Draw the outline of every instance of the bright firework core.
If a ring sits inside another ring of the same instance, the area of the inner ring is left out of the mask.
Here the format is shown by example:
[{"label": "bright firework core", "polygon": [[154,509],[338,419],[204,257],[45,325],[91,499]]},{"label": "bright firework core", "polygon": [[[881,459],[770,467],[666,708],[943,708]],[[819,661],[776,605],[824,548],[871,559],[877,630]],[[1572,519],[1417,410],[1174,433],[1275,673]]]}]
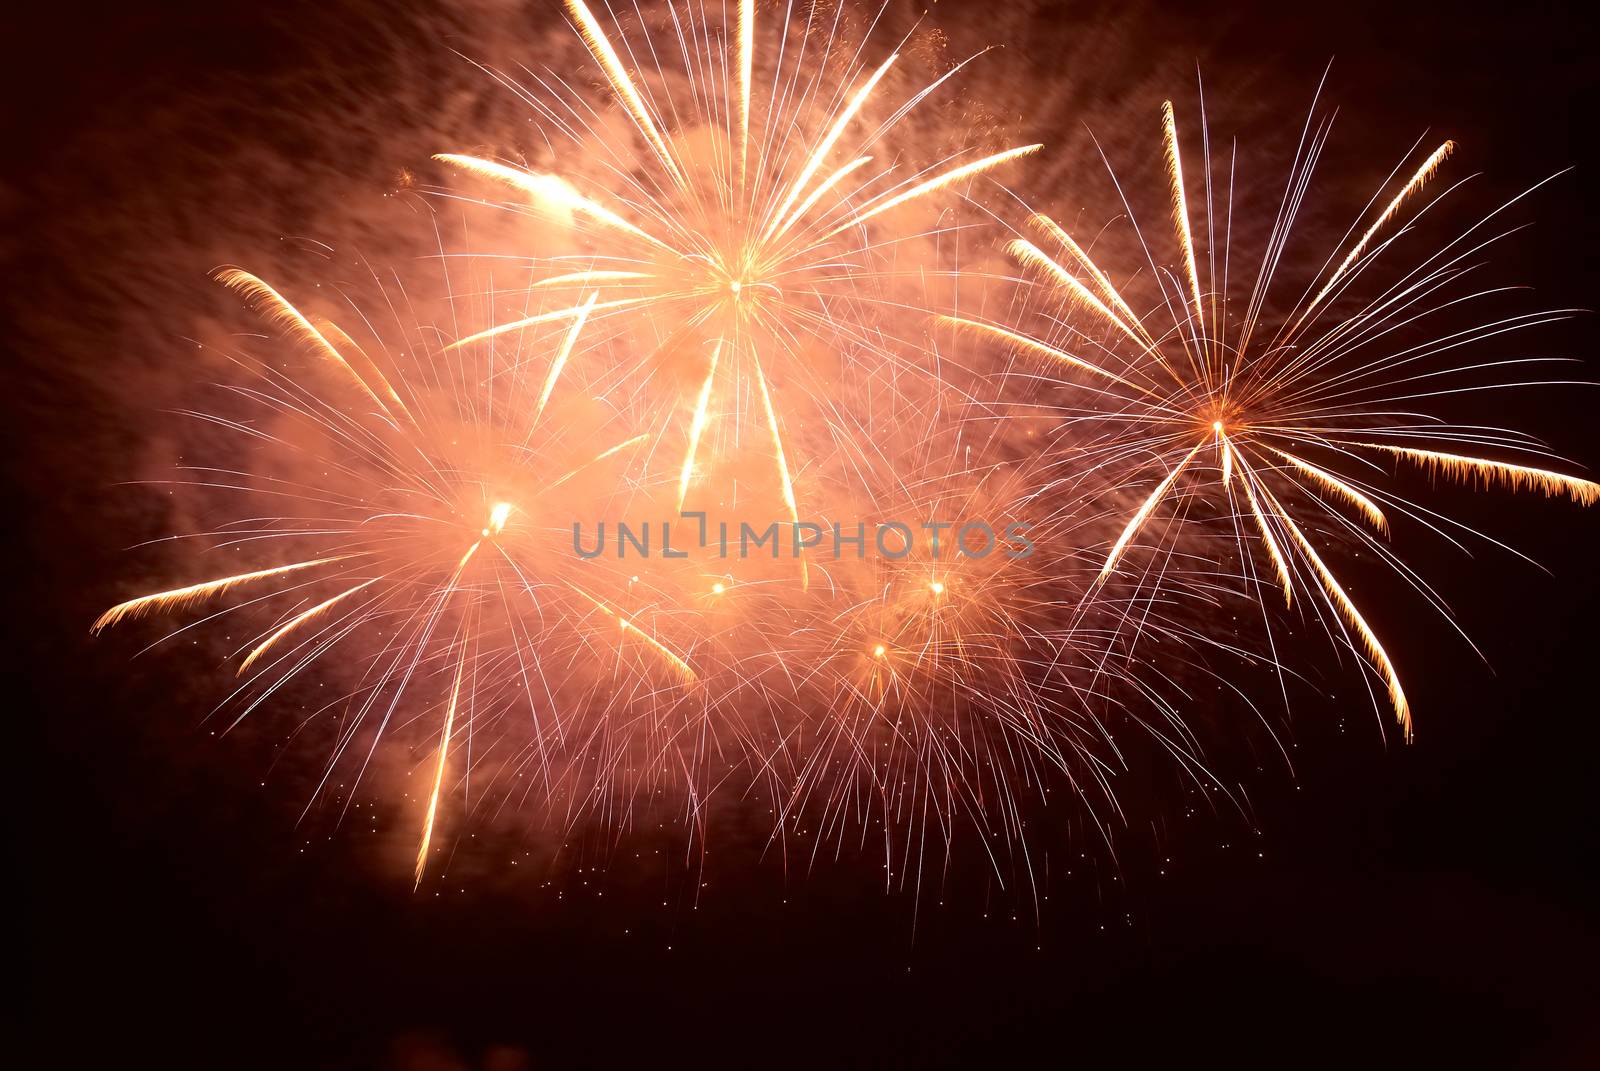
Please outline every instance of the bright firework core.
[{"label": "bright firework core", "polygon": [[489,523],[481,532],[482,536],[486,538],[498,534],[504,529],[506,522],[514,508],[511,503],[501,502],[494,505],[490,513]]}]

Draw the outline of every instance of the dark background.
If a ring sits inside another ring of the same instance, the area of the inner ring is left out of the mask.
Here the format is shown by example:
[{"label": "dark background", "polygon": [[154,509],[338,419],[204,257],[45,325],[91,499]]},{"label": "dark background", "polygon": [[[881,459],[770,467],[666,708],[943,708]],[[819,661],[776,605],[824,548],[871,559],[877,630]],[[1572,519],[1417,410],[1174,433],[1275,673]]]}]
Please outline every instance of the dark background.
[{"label": "dark background", "polygon": [[[1369,713],[1308,709],[1297,720],[1297,778],[1269,769],[1251,786],[1258,837],[1201,821],[1172,836],[1170,872],[1132,866],[1131,892],[1102,877],[1014,920],[1014,898],[969,889],[941,908],[883,892],[869,864],[822,867],[814,876],[717,870],[697,909],[681,876],[644,891],[626,876],[587,886],[579,875],[420,897],[354,848],[310,846],[292,822],[298,801],[258,787],[261,758],[224,749],[195,729],[169,668],[95,651],[84,626],[120,589],[126,525],[148,525],[109,488],[140,433],[116,422],[117,397],[81,398],[86,336],[104,329],[107,367],[119,343],[113,293],[92,285],[103,257],[128,257],[142,232],[124,219],[185,187],[163,159],[187,97],[317,64],[338,64],[350,93],[388,90],[382,54],[408,45],[404,21],[354,7],[180,4],[36,8],[7,33],[4,156],[6,367],[16,377],[5,428],[13,484],[7,649],[21,660],[8,674],[13,883],[23,886],[22,1040],[52,1065],[503,1067],[623,1063],[989,1064],[1034,1053],[1049,1063],[1245,1058],[1246,1062],[1591,1066],[1600,1050],[1594,784],[1598,510],[1441,490],[1439,501],[1545,564],[1550,575],[1501,553],[1441,554],[1425,564],[1495,668],[1487,668],[1410,598],[1378,610],[1423,727],[1414,747],[1385,744]],[[1510,190],[1577,163],[1536,205],[1537,226],[1495,262],[1553,305],[1594,305],[1597,183],[1589,160],[1595,36],[1577,6],[1525,3],[1480,15],[1453,4],[1232,4],[1227,15],[1143,6],[1060,3],[1027,7],[1023,63],[1051,71],[1053,42],[1100,22],[1157,58],[1285,101],[1290,126],[1331,55],[1347,153],[1373,138],[1383,168],[1425,128],[1462,138],[1464,163]],[[1510,417],[1582,463],[1600,464],[1591,390],[1565,389],[1515,403]],[[1540,337],[1545,350],[1593,359],[1600,325],[1590,316]],[[298,148],[291,108],[276,126],[227,131],[229,142]],[[1097,69],[1101,98],[1140,81],[1139,47]],[[225,256],[149,265],[149,275],[200,273]]]}]

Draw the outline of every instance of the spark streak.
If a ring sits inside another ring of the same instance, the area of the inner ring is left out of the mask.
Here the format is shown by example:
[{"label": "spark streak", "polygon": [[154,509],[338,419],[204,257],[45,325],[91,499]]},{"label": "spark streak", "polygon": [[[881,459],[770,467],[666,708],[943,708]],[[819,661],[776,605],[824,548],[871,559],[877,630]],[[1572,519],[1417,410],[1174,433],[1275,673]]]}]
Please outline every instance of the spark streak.
[{"label": "spark streak", "polygon": [[1600,499],[1600,484],[1548,470],[1526,466],[1428,450],[1352,441],[1349,445],[1382,451],[1419,463],[1431,473],[1440,473],[1458,480],[1479,479],[1486,488],[1497,483],[1512,490],[1530,489],[1540,491],[1547,497],[1565,495],[1581,505],[1588,506]]},{"label": "spark streak", "polygon": [[1205,444],[1197,445],[1164,477],[1131,518],[1113,545],[1099,573],[1099,578],[1102,582],[1112,573],[1130,542],[1142,527],[1150,515],[1160,503],[1174,483]]},{"label": "spark streak", "polygon": [[341,592],[297,615],[275,631],[250,652],[240,665],[237,672],[242,675],[254,665],[256,661],[280,640],[303,625],[313,620],[344,600],[377,582],[379,578],[374,578]]},{"label": "spark streak", "polygon": [[467,650],[464,643],[447,704],[446,714],[438,748],[437,761],[415,867],[414,888],[419,887],[425,871],[437,813],[439,799],[453,733],[462,680],[465,672]]},{"label": "spark streak", "polygon": [[222,594],[239,585],[346,560],[355,556],[347,554],[327,557],[249,572],[202,582],[176,589],[143,596],[121,603],[104,612],[93,624],[92,630],[96,632],[129,619],[134,619],[154,611],[164,612],[183,608],[193,603],[212,596]]}]

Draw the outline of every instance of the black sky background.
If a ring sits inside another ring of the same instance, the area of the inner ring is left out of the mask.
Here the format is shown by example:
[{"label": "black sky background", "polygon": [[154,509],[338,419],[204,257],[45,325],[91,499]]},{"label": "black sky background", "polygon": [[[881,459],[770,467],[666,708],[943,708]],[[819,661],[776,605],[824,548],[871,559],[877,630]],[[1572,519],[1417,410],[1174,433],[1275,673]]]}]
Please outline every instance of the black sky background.
[{"label": "black sky background", "polygon": [[[7,370],[16,376],[4,435],[13,486],[10,651],[12,863],[24,891],[21,1039],[51,1065],[515,1067],[649,1063],[991,1066],[1033,1054],[1048,1065],[1237,1060],[1312,1065],[1592,1066],[1600,1047],[1600,916],[1594,847],[1599,510],[1441,490],[1439,501],[1545,564],[1553,576],[1504,555],[1441,555],[1425,564],[1495,668],[1486,668],[1410,599],[1379,611],[1424,727],[1415,746],[1385,745],[1368,712],[1308,711],[1299,721],[1298,779],[1270,774],[1251,788],[1260,835],[1242,843],[1224,823],[1180,834],[1174,874],[1136,874],[1132,891],[1064,895],[1036,921],[980,890],[939,911],[890,894],[867,866],[824,868],[810,878],[722,872],[697,911],[682,887],[638,888],[614,878],[597,898],[579,880],[561,897],[528,883],[467,889],[455,897],[413,897],[402,878],[346,849],[303,852],[292,801],[253,787],[251,757],[225,752],[179,708],[184,694],[154,661],[96,652],[85,626],[114,596],[127,539],[103,459],[129,441],[104,402],[78,410],[56,341],[62,320],[114,323],[73,271],[96,247],[62,248],[62,235],[182,177],[161,172],[160,154],[100,162],[92,185],[71,170],[97,136],[146,123],[151,104],[247,71],[262,77],[348,50],[358,86],[372,11],[296,3],[248,8],[184,2],[151,7],[37,7],[6,35],[4,232]],[[1595,307],[1599,191],[1585,141],[1594,136],[1595,35],[1576,5],[1526,3],[1482,15],[1454,5],[1230,4],[1230,13],[1065,3],[1035,7],[1039,42],[1023,61],[1048,70],[1050,37],[1086,20],[1117,18],[1170,53],[1192,42],[1210,83],[1248,74],[1265,90],[1282,85],[1292,123],[1323,64],[1335,56],[1347,148],[1369,132],[1390,157],[1425,128],[1461,137],[1468,163],[1508,189],[1577,163],[1537,204],[1538,226],[1494,259],[1503,274],[1535,284],[1548,304]],[[1560,453],[1600,466],[1593,390],[1563,389],[1516,402],[1506,421],[1545,434]],[[1546,350],[1584,357],[1594,378],[1600,322],[1591,315],[1542,336]],[[286,133],[233,131],[270,145]]]}]

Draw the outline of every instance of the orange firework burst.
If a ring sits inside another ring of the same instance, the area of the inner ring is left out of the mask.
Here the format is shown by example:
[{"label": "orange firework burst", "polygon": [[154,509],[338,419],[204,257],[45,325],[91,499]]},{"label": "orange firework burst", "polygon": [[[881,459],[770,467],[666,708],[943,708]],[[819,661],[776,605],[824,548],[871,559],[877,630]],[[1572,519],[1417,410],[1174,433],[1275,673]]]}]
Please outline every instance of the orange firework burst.
[{"label": "orange firework burst", "polygon": [[[460,810],[537,800],[567,825],[598,815],[605,830],[632,824],[664,789],[703,846],[711,796],[768,808],[782,853],[881,831],[887,880],[917,881],[927,844],[973,828],[1002,883],[1035,867],[1023,830],[1058,779],[1107,841],[1123,811],[1112,784],[1131,763],[1117,728],[1134,725],[1191,777],[1225,793],[1175,702],[1210,646],[1258,659],[1195,610],[1247,590],[1265,613],[1274,591],[1370,662],[1408,739],[1413,719],[1394,661],[1330,562],[1330,534],[1368,550],[1438,602],[1387,542],[1402,517],[1448,526],[1383,479],[1387,462],[1462,481],[1595,503],[1600,485],[1568,474],[1529,437],[1414,412],[1518,362],[1458,361],[1463,348],[1564,315],[1562,309],[1484,318],[1475,311],[1497,291],[1462,288],[1502,209],[1391,270],[1435,203],[1451,141],[1399,166],[1320,266],[1284,301],[1279,272],[1329,126],[1308,123],[1247,297],[1231,297],[1232,173],[1219,229],[1210,156],[1189,168],[1172,104],[1160,115],[1174,255],[1158,262],[1139,231],[1106,254],[1045,214],[1018,225],[1003,275],[956,263],[952,238],[1005,217],[966,222],[976,180],[1040,147],[992,147],[979,124],[918,125],[965,63],[921,79],[831,5],[782,14],[736,0],[723,23],[700,8],[664,2],[624,23],[567,0],[590,72],[545,69],[501,82],[530,106],[543,147],[438,156],[491,200],[434,188],[423,204],[484,204],[508,250],[429,235],[440,293],[421,299],[372,272],[379,297],[331,313],[301,280],[278,287],[238,268],[217,276],[287,342],[288,360],[229,356],[243,374],[216,408],[188,413],[234,444],[177,482],[229,522],[184,537],[231,564],[107,609],[94,630],[160,613],[249,622],[232,656],[235,719],[329,677],[336,685],[306,718],[331,724],[326,787],[336,770],[393,761],[414,777],[419,885]],[[958,365],[941,354],[942,325],[981,354],[1010,354],[993,365]],[[1206,522],[1218,523],[1239,568],[1207,555]],[[1148,271],[1120,273],[1141,249]]]},{"label": "orange firework burst", "polygon": [[537,747],[547,761],[573,729],[552,699],[564,689],[582,691],[605,675],[581,666],[583,650],[622,652],[631,638],[670,681],[693,682],[688,665],[640,623],[625,621],[622,637],[600,636],[617,616],[573,577],[560,522],[590,496],[577,477],[609,479],[646,437],[628,436],[597,449],[617,417],[603,406],[564,404],[560,421],[544,410],[581,321],[570,325],[546,376],[495,377],[485,367],[441,364],[424,339],[408,339],[406,361],[378,349],[379,360],[331,321],[305,314],[276,288],[244,271],[229,268],[218,277],[334,374],[291,377],[271,364],[236,360],[254,374],[255,383],[229,389],[247,412],[202,416],[261,444],[250,470],[191,468],[190,483],[211,492],[238,492],[270,510],[211,532],[217,554],[269,545],[289,561],[127,600],[100,616],[95,630],[153,612],[176,612],[235,591],[252,596],[234,607],[272,608],[265,627],[239,652],[241,718],[301,673],[360,665],[339,703],[341,723],[330,769],[347,756],[364,768],[379,742],[414,719],[413,704],[441,710],[416,869],[421,880],[452,750],[470,732],[482,733],[513,703],[528,706]]},{"label": "orange firework burst", "polygon": [[[1575,310],[1546,310],[1429,332],[1431,318],[1495,294],[1452,287],[1472,269],[1468,259],[1499,236],[1480,233],[1507,205],[1383,281],[1374,296],[1356,299],[1351,287],[1380,273],[1395,258],[1393,229],[1454,150],[1448,140],[1426,155],[1394,190],[1374,195],[1361,234],[1337,253],[1286,312],[1274,300],[1276,273],[1313,169],[1329,133],[1325,122],[1300,145],[1260,272],[1240,315],[1229,296],[1226,242],[1206,249],[1202,276],[1175,109],[1163,106],[1162,124],[1177,266],[1149,265],[1157,292],[1142,315],[1079,241],[1047,215],[1031,217],[1031,234],[1008,244],[1014,259],[1090,327],[1066,339],[1037,337],[986,321],[945,316],[947,325],[1051,361],[1094,384],[1096,402],[1081,413],[1115,429],[1079,452],[1077,463],[1124,471],[1128,487],[1155,482],[1122,524],[1098,573],[1107,582],[1164,510],[1188,514],[1187,496],[1214,490],[1251,531],[1285,600],[1292,605],[1297,591],[1315,590],[1383,678],[1395,716],[1409,740],[1413,718],[1397,671],[1378,636],[1307,533],[1311,516],[1328,520],[1410,575],[1376,536],[1388,536],[1391,511],[1421,517],[1421,509],[1371,482],[1380,472],[1373,456],[1412,462],[1447,477],[1562,496],[1588,506],[1600,498],[1600,484],[1542,467],[1455,451],[1461,447],[1539,450],[1537,442],[1508,430],[1455,425],[1402,407],[1455,393],[1482,370],[1520,362],[1443,363],[1470,343],[1559,318]],[[1422,332],[1400,349],[1391,338],[1404,328]],[[1206,205],[1212,204],[1211,160],[1205,159]]]},{"label": "orange firework burst", "polygon": [[[659,35],[642,34],[637,47],[597,17],[584,0],[568,0],[567,8],[628,125],[619,133],[606,110],[569,91],[565,75],[535,76],[536,88],[514,87],[545,121],[547,138],[566,143],[547,172],[457,153],[438,159],[516,190],[532,214],[570,221],[588,248],[535,265],[531,288],[570,294],[571,305],[502,323],[456,342],[463,347],[576,316],[643,318],[655,331],[655,362],[685,349],[698,369],[682,458],[675,466],[677,508],[683,508],[698,472],[708,424],[731,385],[745,381],[775,469],[781,500],[792,521],[799,521],[794,471],[778,394],[782,382],[810,397],[820,422],[837,429],[835,443],[848,443],[852,428],[833,411],[843,380],[860,375],[869,355],[889,357],[880,310],[920,334],[917,317],[907,315],[908,298],[885,287],[928,268],[897,269],[892,262],[899,250],[928,234],[904,224],[907,207],[1040,148],[1032,144],[983,154],[959,147],[910,172],[896,157],[876,161],[907,114],[942,87],[964,63],[890,106],[879,101],[899,53],[865,65],[866,45],[850,46],[820,8],[811,8],[792,38],[786,16],[758,66],[756,40],[762,33],[754,0],[740,0],[731,28],[698,25],[697,13],[666,6]],[[668,41],[677,42],[680,64],[667,66]],[[832,368],[820,377],[807,370],[820,361]],[[655,66],[630,71],[646,55]]]}]

